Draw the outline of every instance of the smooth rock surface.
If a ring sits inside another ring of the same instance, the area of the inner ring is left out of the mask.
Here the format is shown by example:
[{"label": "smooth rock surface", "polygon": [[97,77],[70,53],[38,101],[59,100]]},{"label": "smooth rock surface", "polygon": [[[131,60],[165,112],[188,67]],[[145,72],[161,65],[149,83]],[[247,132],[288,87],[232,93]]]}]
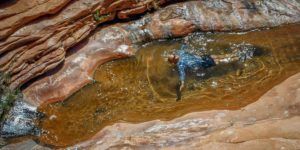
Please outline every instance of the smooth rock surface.
[{"label": "smooth rock surface", "polygon": [[257,150],[274,149],[284,149],[295,150],[300,148],[300,72],[286,80],[269,91],[256,102],[236,111],[217,110],[213,111],[199,112],[191,113],[179,118],[169,121],[160,121],[158,120],[135,124],[127,123],[117,123],[111,126],[106,127],[91,139],[77,145],[71,148],[94,149],[120,149],[124,148],[133,149],[226,149],[230,150],[237,149]]},{"label": "smooth rock surface", "polygon": [[24,140],[26,141],[17,142],[19,143],[10,144],[1,148],[3,150],[51,150],[51,148],[48,148],[37,144],[35,141],[31,140]]}]

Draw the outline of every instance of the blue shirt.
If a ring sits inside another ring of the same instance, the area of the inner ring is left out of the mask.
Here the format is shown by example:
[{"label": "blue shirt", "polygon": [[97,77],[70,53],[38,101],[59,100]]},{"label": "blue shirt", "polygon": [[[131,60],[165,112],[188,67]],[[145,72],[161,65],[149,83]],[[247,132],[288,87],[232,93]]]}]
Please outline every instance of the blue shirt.
[{"label": "blue shirt", "polygon": [[190,53],[184,50],[188,48],[187,47],[186,45],[183,45],[180,50],[177,51],[177,55],[179,56],[179,60],[177,63],[177,65],[179,76],[180,81],[184,81],[186,77],[186,71],[196,71],[200,69],[207,68],[214,66],[215,66],[215,62],[214,61],[209,55],[197,56]]}]

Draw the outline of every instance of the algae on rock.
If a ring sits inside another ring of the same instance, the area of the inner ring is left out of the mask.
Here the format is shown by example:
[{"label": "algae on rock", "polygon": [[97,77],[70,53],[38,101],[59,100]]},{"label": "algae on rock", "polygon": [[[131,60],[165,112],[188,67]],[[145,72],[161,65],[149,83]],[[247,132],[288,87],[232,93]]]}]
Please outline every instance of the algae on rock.
[{"label": "algae on rock", "polygon": [[9,75],[7,74],[0,73],[0,115],[1,119],[0,121],[2,122],[5,116],[5,115],[10,109],[13,106],[14,102],[17,98],[21,98],[21,92],[18,90],[12,90],[8,87],[9,83]]}]

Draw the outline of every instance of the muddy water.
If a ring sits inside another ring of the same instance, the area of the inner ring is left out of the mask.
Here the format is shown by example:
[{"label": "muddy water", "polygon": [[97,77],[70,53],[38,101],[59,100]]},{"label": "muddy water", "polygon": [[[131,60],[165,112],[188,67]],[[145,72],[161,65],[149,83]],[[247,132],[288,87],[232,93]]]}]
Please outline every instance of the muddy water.
[{"label": "muddy water", "polygon": [[40,138],[40,142],[56,146],[64,146],[73,144],[87,139],[92,136],[104,127],[116,122],[141,122],[156,119],[167,120],[195,111],[199,111],[219,109],[238,109],[257,100],[263,94],[280,82],[292,75],[300,71],[300,25],[289,25],[268,30],[229,34],[230,33],[206,34],[196,33],[189,36],[189,40],[191,52],[199,55],[203,53],[220,55],[226,53],[231,53],[231,50],[237,48],[244,49],[249,47],[256,49],[256,57],[243,63],[237,62],[225,65],[221,65],[207,70],[205,75],[198,76],[192,74],[188,76],[186,86],[182,94],[182,101],[176,102],[176,97],[175,88],[178,81],[178,75],[176,70],[164,60],[164,56],[174,50],[179,48],[182,40],[159,41],[140,46],[136,57],[110,62],[98,67],[94,76],[95,82],[85,87],[64,102],[56,103],[40,107],[40,110],[47,115],[41,123],[44,132]]}]

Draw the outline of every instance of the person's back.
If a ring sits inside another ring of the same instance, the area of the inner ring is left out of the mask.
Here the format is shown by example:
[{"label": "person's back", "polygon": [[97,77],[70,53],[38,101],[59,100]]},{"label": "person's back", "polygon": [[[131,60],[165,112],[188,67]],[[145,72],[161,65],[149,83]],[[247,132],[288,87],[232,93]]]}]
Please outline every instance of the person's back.
[{"label": "person's back", "polygon": [[180,81],[184,81],[186,77],[186,72],[190,71],[193,72],[197,72],[202,70],[216,65],[213,59],[208,55],[198,56],[190,53],[182,49],[177,51],[177,55],[179,56],[179,59],[176,65],[178,70],[179,76]]}]

